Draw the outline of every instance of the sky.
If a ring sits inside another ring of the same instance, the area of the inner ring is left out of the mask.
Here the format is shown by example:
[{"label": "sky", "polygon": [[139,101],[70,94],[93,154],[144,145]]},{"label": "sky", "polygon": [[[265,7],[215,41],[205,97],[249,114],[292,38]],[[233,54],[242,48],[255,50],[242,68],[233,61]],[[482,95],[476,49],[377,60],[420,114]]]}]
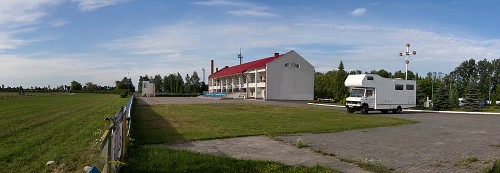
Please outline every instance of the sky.
[{"label": "sky", "polygon": [[384,1],[358,0],[317,0],[313,1],[293,0],[257,0],[253,1],[233,0],[34,0],[27,1],[10,0],[0,0],[0,85],[11,86],[50,86],[69,85],[73,79],[83,84],[91,82],[104,86],[114,86],[114,82],[128,75],[137,86],[139,76],[166,75],[179,72],[183,76],[197,72],[201,78],[205,68],[206,78],[210,72],[210,60],[215,60],[215,67],[233,66],[239,64],[237,56],[241,48],[243,63],[294,50],[311,63],[317,72],[325,72],[336,69],[342,60],[347,71],[356,70],[368,71],[383,69],[392,72],[405,70],[405,57],[400,57],[398,53],[406,51],[405,44],[410,43],[410,51],[417,51],[416,55],[409,56],[409,69],[422,75],[431,72],[449,73],[463,61],[471,58],[492,60],[500,57],[500,1],[492,0],[437,1],[433,0],[411,1],[389,0]]}]

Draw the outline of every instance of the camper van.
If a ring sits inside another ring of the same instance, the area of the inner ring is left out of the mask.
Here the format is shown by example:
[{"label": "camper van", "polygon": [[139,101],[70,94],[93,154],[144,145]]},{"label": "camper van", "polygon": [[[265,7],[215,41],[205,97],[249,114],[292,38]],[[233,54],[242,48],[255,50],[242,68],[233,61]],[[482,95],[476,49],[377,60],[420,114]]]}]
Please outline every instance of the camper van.
[{"label": "camper van", "polygon": [[361,111],[361,113],[366,114],[371,110],[377,110],[387,114],[390,110],[394,113],[400,113],[403,108],[415,107],[416,103],[416,82],[412,80],[395,79],[385,78],[375,74],[359,74],[357,75],[349,75],[345,81],[345,86],[349,88],[350,92],[350,96],[346,100],[346,107],[348,112],[352,113],[356,111]]}]

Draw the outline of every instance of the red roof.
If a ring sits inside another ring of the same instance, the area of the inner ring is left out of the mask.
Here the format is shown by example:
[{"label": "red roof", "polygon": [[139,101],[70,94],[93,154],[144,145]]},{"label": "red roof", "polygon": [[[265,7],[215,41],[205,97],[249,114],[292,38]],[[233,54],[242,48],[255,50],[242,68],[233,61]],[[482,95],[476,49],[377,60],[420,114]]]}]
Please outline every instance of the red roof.
[{"label": "red roof", "polygon": [[280,56],[276,57],[271,57],[265,58],[238,65],[222,69],[209,76],[209,78],[216,78],[234,75],[236,74],[240,74],[248,70],[264,67],[265,67],[268,62],[270,62],[279,57]]}]

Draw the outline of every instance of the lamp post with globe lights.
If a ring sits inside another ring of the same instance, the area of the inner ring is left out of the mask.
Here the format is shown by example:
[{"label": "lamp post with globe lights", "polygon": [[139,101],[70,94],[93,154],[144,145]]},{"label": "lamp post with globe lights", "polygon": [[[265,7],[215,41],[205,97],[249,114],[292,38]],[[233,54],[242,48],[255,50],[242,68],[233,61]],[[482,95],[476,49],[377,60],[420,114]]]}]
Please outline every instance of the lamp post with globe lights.
[{"label": "lamp post with globe lights", "polygon": [[[405,79],[406,80],[408,80],[408,66],[409,62],[408,57],[410,55],[410,51],[409,50],[410,44],[408,44],[410,43],[406,44],[406,53],[405,51],[406,58],[405,62],[406,66]],[[412,51],[411,53],[412,55],[416,55],[416,51]],[[403,53],[398,54],[401,56],[403,56]]]}]

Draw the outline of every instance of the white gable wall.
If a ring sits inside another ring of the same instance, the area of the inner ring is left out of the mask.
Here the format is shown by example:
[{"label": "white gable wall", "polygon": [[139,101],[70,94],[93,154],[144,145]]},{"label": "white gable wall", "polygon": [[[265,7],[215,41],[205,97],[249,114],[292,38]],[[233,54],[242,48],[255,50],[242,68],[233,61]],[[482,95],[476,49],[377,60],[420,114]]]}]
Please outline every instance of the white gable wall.
[{"label": "white gable wall", "polygon": [[[272,100],[314,100],[314,67],[308,62],[298,54],[294,50],[282,55],[278,58],[268,63],[266,67],[266,71],[267,75],[266,80],[266,89],[267,99]],[[293,67],[292,63],[296,63],[300,65],[300,68]],[[285,63],[290,63],[291,67],[285,67]]]}]

